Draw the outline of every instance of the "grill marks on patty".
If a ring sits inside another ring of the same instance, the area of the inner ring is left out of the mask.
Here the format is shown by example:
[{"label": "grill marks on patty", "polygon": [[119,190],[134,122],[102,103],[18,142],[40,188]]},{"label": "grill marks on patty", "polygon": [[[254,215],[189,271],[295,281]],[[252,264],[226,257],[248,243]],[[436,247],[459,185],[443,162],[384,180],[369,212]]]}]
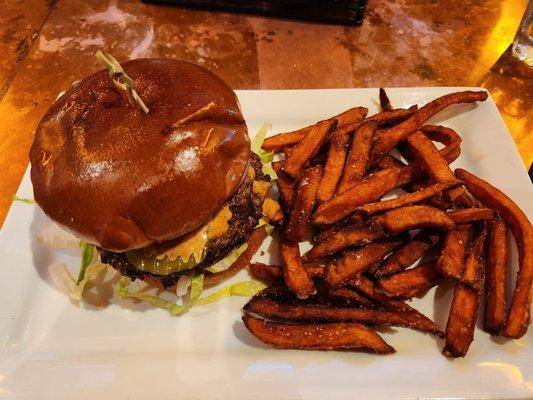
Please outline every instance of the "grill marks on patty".
[{"label": "grill marks on patty", "polygon": [[[205,268],[225,257],[230,251],[244,243],[262,216],[262,210],[263,198],[253,192],[253,180],[247,173],[245,180],[238,189],[228,203],[232,216],[228,223],[228,231],[222,236],[208,242],[204,260],[195,268]],[[99,248],[102,262],[112,266],[123,275],[126,275],[135,280],[150,277],[158,281],[166,288],[173,286],[184,272],[165,275],[157,275],[147,272],[141,271],[129,262],[125,253],[115,253]],[[260,159],[253,153],[249,164],[255,169],[255,180],[266,180],[262,172]]]}]

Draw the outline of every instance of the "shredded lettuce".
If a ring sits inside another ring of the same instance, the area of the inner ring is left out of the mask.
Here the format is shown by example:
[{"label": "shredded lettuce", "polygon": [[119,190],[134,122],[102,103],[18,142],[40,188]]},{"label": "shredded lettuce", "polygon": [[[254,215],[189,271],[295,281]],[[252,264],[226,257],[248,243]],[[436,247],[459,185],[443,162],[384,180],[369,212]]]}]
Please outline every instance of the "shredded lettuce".
[{"label": "shredded lettuce", "polygon": [[271,124],[263,124],[252,140],[251,143],[251,150],[256,154],[260,156],[261,156],[261,154],[266,152],[261,148],[261,147],[263,143],[266,136],[266,134],[271,127]]},{"label": "shredded lettuce", "polygon": [[[178,303],[184,296],[176,296],[176,301],[168,300],[162,297],[145,292],[141,289],[135,289],[130,278],[123,275],[118,282],[117,293],[122,298],[130,298],[145,302],[153,306],[167,310],[171,315],[180,315],[187,312],[196,305],[206,305],[231,296],[253,296],[265,287],[263,283],[256,281],[243,281],[226,286],[207,296],[201,298],[204,288],[204,272],[196,272],[191,279],[188,298],[182,303]],[[88,243],[80,240],[81,256],[81,266],[79,274],[76,280],[64,266],[65,281],[67,282],[71,298],[78,301],[82,299],[85,288],[88,283],[95,280],[104,271],[109,270],[116,273],[109,265],[101,263],[98,257],[94,257],[94,247]],[[232,251],[222,260],[207,268],[211,272],[220,272],[230,267],[246,249],[249,244],[245,243]],[[273,228],[265,219],[261,219],[256,227],[263,226],[268,234]],[[151,288],[143,283],[143,288]]]},{"label": "shredded lettuce", "polygon": [[210,266],[205,269],[208,271],[214,273],[222,272],[228,269],[248,247],[248,243],[245,242],[240,246],[234,249],[225,257],[219,261]]},{"label": "shredded lettuce", "polygon": [[82,251],[81,258],[80,269],[76,283],[77,284],[84,280],[85,275],[87,267],[92,263],[93,255],[93,249],[94,249],[92,245],[84,241],[80,241],[80,247]]},{"label": "shredded lettuce", "polygon": [[258,281],[242,281],[226,286],[207,296],[201,298],[196,302],[195,306],[197,306],[209,304],[230,296],[252,296],[267,287],[262,283]]},{"label": "shredded lettuce", "polygon": [[95,279],[101,272],[111,267],[108,265],[100,262],[96,262],[91,264],[86,267],[82,279],[80,280],[78,275],[78,280],[76,281],[68,274],[71,278],[72,284],[70,291],[70,295],[72,299],[79,301],[82,299],[85,287],[90,281]]},{"label": "shredded lettuce", "polygon": [[36,201],[33,199],[29,198],[25,198],[19,197],[15,195],[13,198],[13,202],[17,201],[18,202],[22,202],[30,204],[36,204]]},{"label": "shredded lettuce", "polygon": [[191,283],[189,298],[185,304],[181,305],[171,301],[163,299],[163,298],[132,290],[129,287],[131,283],[131,279],[125,276],[122,276],[119,281],[118,294],[123,298],[131,298],[143,301],[155,307],[166,309],[171,315],[180,315],[186,313],[189,309],[193,307],[200,297],[203,290],[203,280],[204,276],[203,273],[198,273],[192,278]]},{"label": "shredded lettuce", "polygon": [[271,127],[271,124],[263,124],[257,133],[254,137],[251,142],[251,150],[260,157],[260,160],[262,164],[262,171],[264,174],[269,176],[271,180],[277,179],[277,176],[271,165],[274,156],[274,152],[267,152],[261,148],[265,138],[266,134]]},{"label": "shredded lettuce", "polygon": [[261,218],[260,220],[259,218],[258,224],[253,228],[256,229],[263,226],[268,236],[269,235],[270,235],[274,228],[273,226],[269,224],[267,220],[265,218]]}]

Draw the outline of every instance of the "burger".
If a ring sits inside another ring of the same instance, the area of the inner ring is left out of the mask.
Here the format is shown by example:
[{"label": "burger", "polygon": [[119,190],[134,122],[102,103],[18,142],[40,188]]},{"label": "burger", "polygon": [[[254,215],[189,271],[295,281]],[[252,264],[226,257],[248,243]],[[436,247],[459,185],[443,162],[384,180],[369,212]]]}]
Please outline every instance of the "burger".
[{"label": "burger", "polygon": [[163,59],[138,59],[122,63],[123,70],[135,83],[135,91],[147,107],[146,113],[132,98],[131,91],[124,90],[105,69],[77,82],[52,105],[38,125],[30,153],[31,175],[35,200],[50,218],[82,240],[95,246],[103,263],[108,264],[131,279],[155,280],[167,288],[174,285],[181,275],[213,265],[244,244],[264,214],[264,200],[268,196],[269,178],[263,174],[259,157],[251,151],[247,128],[236,96],[232,89],[213,73],[192,63]]}]

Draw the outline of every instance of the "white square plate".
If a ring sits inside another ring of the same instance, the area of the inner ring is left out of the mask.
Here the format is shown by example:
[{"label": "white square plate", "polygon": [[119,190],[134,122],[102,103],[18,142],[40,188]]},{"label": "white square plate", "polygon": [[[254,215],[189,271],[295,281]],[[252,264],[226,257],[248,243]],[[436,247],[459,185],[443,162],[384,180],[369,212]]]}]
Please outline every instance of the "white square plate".
[{"label": "white square plate", "polygon": [[[510,341],[491,337],[479,329],[465,359],[449,360],[440,354],[442,342],[429,335],[400,328],[379,330],[385,340],[398,351],[394,355],[378,356],[361,353],[273,350],[262,345],[246,331],[240,319],[243,298],[226,299],[215,304],[196,308],[183,317],[171,317],[166,311],[116,299],[107,307],[71,303],[62,288],[54,262],[56,256],[75,270],[79,260],[76,252],[51,252],[34,238],[48,221],[37,206],[16,202],[12,207],[0,235],[0,398],[79,399],[174,399],[178,398],[221,399],[252,399],[457,398],[533,398],[533,328],[522,340]],[[463,138],[462,155],[453,165],[463,167],[488,180],[511,196],[529,216],[533,216],[533,190],[513,142],[491,98],[484,103],[452,106],[431,120],[455,128]],[[367,106],[371,113],[377,111],[377,89],[355,89],[351,90],[245,91],[237,92],[252,134],[265,122],[273,123],[273,133],[297,128],[357,105]],[[413,305],[444,327],[452,288],[432,290],[421,300],[414,301]],[[434,98],[461,88],[410,88],[389,90],[392,103],[399,107],[425,103]],[[17,194],[23,197],[33,196],[27,173]],[[276,256],[276,247],[268,241],[263,245],[265,261]],[[112,293],[110,287],[103,285],[100,294],[105,297]],[[247,273],[243,272],[235,280],[245,279]]]}]

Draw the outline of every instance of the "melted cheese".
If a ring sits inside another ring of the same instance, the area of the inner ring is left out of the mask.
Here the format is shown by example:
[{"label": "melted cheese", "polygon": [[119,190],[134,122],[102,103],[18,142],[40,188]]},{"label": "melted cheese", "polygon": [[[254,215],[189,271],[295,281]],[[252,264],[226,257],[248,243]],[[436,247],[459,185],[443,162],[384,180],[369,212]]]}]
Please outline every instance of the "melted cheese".
[{"label": "melted cheese", "polygon": [[174,247],[156,256],[157,259],[161,260],[166,257],[171,261],[174,261],[179,258],[184,261],[188,261],[192,255],[198,263],[202,258],[204,250],[208,237],[208,229],[207,225],[189,235],[184,240]]},{"label": "melted cheese", "polygon": [[263,215],[269,220],[273,219],[279,210],[280,212],[280,207],[279,203],[275,200],[271,198],[266,198],[263,203],[262,207]]},{"label": "melted cheese", "polygon": [[226,233],[229,227],[228,222],[232,216],[229,206],[224,206],[213,219],[201,228],[193,233],[188,235],[186,238],[174,247],[156,256],[157,259],[161,260],[167,257],[169,261],[174,261],[180,258],[184,261],[189,260],[193,255],[197,263],[201,261],[203,257],[205,247],[207,243],[208,239],[213,239],[221,236]]},{"label": "melted cheese", "polygon": [[225,234],[229,227],[228,222],[232,217],[232,213],[228,206],[224,206],[217,214],[208,224],[208,229],[207,234],[209,239],[217,238]]},{"label": "melted cheese", "polygon": [[262,198],[266,197],[268,191],[271,186],[270,182],[264,181],[258,181],[254,180],[253,183],[253,192],[257,194]]}]

